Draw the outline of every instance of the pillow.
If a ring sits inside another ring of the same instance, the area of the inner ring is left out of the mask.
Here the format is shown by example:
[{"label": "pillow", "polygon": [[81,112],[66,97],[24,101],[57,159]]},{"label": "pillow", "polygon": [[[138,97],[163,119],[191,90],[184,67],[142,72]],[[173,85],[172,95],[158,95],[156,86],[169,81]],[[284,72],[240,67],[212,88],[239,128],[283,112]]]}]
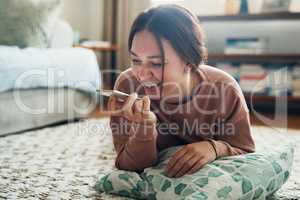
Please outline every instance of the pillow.
[{"label": "pillow", "polygon": [[173,147],[162,151],[159,155],[159,165],[145,169],[143,173],[139,174],[134,172],[119,170],[110,173],[101,178],[95,185],[96,190],[113,194],[140,199],[170,199],[174,200],[179,199],[239,199],[243,200],[254,199],[264,199],[278,190],[287,180],[290,174],[293,160],[294,148],[293,144],[280,147],[276,150],[271,150],[263,152],[259,152],[242,155],[224,157],[206,165],[200,170],[192,175],[188,175],[178,178],[169,178],[164,175],[164,167],[169,159],[179,147]]},{"label": "pillow", "polygon": [[30,47],[48,47],[47,34],[45,28],[45,23],[49,24],[51,20],[48,19],[52,12],[56,9],[61,2],[58,0],[18,0],[0,0],[0,45],[17,46],[21,48]]},{"label": "pillow", "polygon": [[49,33],[48,42],[50,48],[63,48],[72,47],[73,43],[73,30],[69,23],[63,20],[58,20],[56,24],[53,28],[51,32],[49,30],[50,35]]}]

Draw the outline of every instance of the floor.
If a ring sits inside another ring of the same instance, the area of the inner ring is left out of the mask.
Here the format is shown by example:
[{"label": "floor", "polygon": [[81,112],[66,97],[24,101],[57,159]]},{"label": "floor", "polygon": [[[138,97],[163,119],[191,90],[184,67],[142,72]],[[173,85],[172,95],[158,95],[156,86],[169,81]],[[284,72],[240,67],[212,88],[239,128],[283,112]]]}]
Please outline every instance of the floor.
[{"label": "floor", "polygon": [[[12,135],[7,137],[1,138],[0,143],[0,199],[68,199],[123,200],[128,199],[97,192],[96,193],[94,186],[97,181],[106,174],[115,169],[114,164],[116,153],[114,152],[111,135],[107,118],[83,120],[77,123],[70,123],[59,126],[51,127],[28,132],[18,135]],[[278,147],[278,141],[286,141],[288,137],[293,141],[300,143],[300,135],[298,130],[290,130],[290,136],[279,134],[274,134],[273,128],[262,126],[253,126],[252,128],[254,139],[261,149],[271,149],[274,153],[274,146]],[[300,199],[300,157],[296,156],[294,162],[294,169],[287,183],[277,192],[275,197],[269,200]],[[299,155],[300,150],[298,147],[295,151],[295,155]]]},{"label": "floor", "polygon": [[[294,115],[289,115],[285,117],[283,116],[282,115],[282,119],[287,121],[287,126],[282,127],[284,128],[295,129],[300,129],[300,114],[296,115],[297,114],[292,114]],[[250,118],[252,126],[253,125],[260,125],[265,126],[267,125],[255,116],[256,115],[250,114]],[[269,114],[265,114],[265,115],[271,118],[273,117]],[[274,124],[276,126],[280,126],[275,123]]]}]

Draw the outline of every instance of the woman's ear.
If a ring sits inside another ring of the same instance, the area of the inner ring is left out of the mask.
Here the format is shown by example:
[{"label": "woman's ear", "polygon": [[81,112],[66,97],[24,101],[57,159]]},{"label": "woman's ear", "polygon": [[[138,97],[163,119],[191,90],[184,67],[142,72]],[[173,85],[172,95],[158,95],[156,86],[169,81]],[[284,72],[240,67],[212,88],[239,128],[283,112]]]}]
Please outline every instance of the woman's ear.
[{"label": "woman's ear", "polygon": [[193,65],[187,62],[185,66],[184,67],[184,73],[189,73],[193,67]]}]

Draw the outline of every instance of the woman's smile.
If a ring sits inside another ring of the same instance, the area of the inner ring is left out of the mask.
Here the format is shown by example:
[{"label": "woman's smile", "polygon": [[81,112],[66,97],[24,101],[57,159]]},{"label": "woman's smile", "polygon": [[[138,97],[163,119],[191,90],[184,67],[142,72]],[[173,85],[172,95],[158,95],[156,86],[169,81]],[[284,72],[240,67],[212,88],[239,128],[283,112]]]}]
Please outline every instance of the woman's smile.
[{"label": "woman's smile", "polygon": [[150,99],[156,100],[160,99],[160,92],[161,82],[157,84],[158,83],[152,83],[148,82],[146,83],[142,83],[144,90],[146,95],[149,96]]}]

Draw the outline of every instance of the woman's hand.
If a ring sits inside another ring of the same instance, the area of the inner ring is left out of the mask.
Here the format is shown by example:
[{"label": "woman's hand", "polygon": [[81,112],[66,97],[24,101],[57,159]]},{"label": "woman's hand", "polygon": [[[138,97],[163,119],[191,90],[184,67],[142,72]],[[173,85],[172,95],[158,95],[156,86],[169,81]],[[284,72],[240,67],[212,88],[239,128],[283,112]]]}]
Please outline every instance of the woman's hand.
[{"label": "woman's hand", "polygon": [[206,164],[215,160],[216,158],[216,154],[213,147],[211,143],[206,141],[202,141],[204,142],[199,142],[193,143],[186,145],[178,150],[168,162],[165,171],[166,169],[166,175],[169,177],[173,177],[177,178],[182,176],[186,174],[192,174],[199,170],[200,168]]},{"label": "woman's hand", "polygon": [[155,114],[150,110],[150,99],[148,96],[144,96],[141,100],[137,100],[137,93],[134,93],[127,97],[125,101],[123,98],[115,96],[111,96],[108,103],[108,109],[111,113],[112,116],[120,116],[124,117],[130,121],[140,123],[155,123],[157,119]]}]

